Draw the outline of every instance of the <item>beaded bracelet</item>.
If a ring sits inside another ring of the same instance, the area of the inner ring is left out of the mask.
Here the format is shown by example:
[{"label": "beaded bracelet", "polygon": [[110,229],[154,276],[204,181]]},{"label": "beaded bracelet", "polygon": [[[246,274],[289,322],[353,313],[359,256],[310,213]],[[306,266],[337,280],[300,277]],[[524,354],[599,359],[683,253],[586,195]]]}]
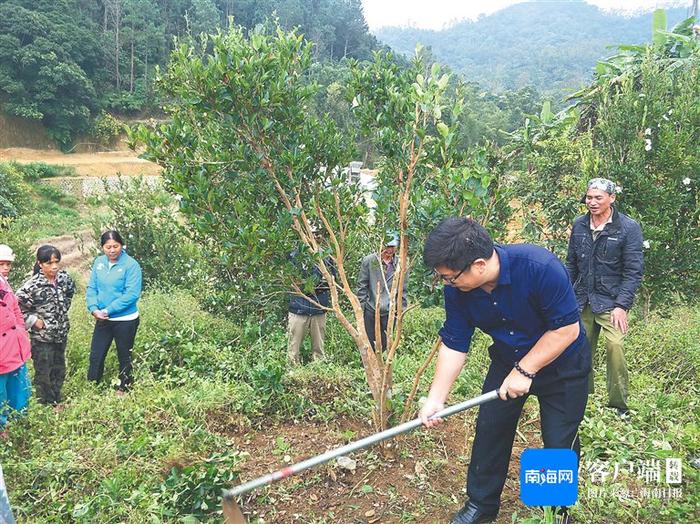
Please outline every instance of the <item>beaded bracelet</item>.
[{"label": "beaded bracelet", "polygon": [[520,367],[519,362],[515,362],[514,365],[515,369],[525,376],[530,379],[534,379],[536,375],[536,373],[531,373],[526,371]]}]

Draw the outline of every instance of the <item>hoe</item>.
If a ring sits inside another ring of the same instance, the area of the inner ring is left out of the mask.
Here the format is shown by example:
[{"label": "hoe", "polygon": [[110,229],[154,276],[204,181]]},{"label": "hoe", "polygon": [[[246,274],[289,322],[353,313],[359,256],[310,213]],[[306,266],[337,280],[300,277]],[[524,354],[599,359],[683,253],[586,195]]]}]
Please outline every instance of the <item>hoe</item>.
[{"label": "hoe", "polygon": [[[237,503],[236,498],[255,489],[272,483],[334,459],[413,430],[421,426],[422,422],[419,417],[410,421],[326,452],[269,474],[260,477],[224,492],[223,497],[223,510],[226,524],[247,524],[247,521]],[[468,409],[498,398],[498,392],[495,390],[446,408],[434,414],[431,418],[445,418]]]}]

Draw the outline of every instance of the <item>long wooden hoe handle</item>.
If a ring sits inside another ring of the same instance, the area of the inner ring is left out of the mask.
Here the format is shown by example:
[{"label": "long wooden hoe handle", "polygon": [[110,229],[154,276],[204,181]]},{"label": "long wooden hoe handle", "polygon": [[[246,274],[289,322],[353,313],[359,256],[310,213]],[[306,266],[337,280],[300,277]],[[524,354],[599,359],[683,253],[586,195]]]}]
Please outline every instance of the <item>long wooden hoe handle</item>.
[{"label": "long wooden hoe handle", "polygon": [[[235,498],[257,488],[285,478],[310,468],[327,462],[333,459],[370,446],[423,426],[420,417],[407,422],[321,454],[250,481],[224,492],[223,497],[223,504],[224,516],[227,524],[246,524],[246,520],[236,502]],[[498,391],[494,390],[457,404],[448,407],[434,414],[431,418],[445,418],[498,398]]]}]

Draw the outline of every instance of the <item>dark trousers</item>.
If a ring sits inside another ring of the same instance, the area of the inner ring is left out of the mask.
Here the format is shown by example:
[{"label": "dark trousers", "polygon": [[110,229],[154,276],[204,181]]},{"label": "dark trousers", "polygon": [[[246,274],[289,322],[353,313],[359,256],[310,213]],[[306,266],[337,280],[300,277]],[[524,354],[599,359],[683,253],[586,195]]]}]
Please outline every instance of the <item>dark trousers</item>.
[{"label": "dark trousers", "polygon": [[[375,329],[375,311],[365,307],[364,312],[364,320],[366,333],[373,349],[375,349],[376,338]],[[388,314],[380,314],[381,347],[384,352],[387,348],[387,334]]]},{"label": "dark trousers", "polygon": [[39,402],[43,404],[55,405],[61,402],[61,390],[66,376],[65,354],[66,342],[60,343],[51,343],[32,340],[32,358],[34,366],[34,382],[36,389]]},{"label": "dark trousers", "polygon": [[97,382],[101,381],[103,375],[105,358],[113,340],[116,345],[119,367],[120,390],[126,390],[132,382],[132,363],[131,354],[137,330],[140,322],[140,317],[133,320],[124,321],[96,320],[92,339],[88,375],[88,380]]},{"label": "dark trousers", "polygon": [[[533,381],[529,393],[525,396],[504,401],[497,399],[482,405],[479,410],[467,479],[467,493],[470,501],[486,512],[497,512],[500,505],[500,498],[507,475],[517,425],[524,403],[529,395],[536,395],[539,401],[542,436],[545,448],[561,448],[574,449],[580,456],[580,444],[578,434],[579,425],[583,418],[588,396],[588,375],[591,365],[590,348],[587,343],[575,353],[554,367],[542,370]],[[481,391],[485,393],[499,388],[514,366],[495,360],[494,352],[490,351],[493,358]]]}]

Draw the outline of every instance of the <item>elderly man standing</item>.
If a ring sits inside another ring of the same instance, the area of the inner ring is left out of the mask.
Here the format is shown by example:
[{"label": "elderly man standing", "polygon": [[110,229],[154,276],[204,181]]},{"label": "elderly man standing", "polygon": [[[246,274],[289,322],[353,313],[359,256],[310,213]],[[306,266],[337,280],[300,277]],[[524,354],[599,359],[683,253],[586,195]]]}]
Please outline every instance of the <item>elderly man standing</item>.
[{"label": "elderly man standing", "polygon": [[[381,346],[382,350],[387,349],[387,340],[386,336],[389,312],[391,303],[389,295],[393,282],[394,275],[399,272],[399,262],[396,256],[396,249],[399,244],[398,238],[394,237],[387,241],[379,256],[375,253],[365,256],[362,261],[358,282],[357,296],[363,307],[365,328],[370,343],[374,349],[376,340],[375,321],[377,297],[377,290],[380,289],[379,302],[380,316]],[[405,309],[407,302],[407,285],[408,279],[406,276],[403,285],[402,303]]]},{"label": "elderly man standing", "polygon": [[[607,387],[610,407],[615,408],[622,418],[628,415],[628,373],[623,350],[623,341],[628,329],[628,312],[632,305],[643,274],[642,230],[637,222],[615,209],[616,186],[612,181],[602,178],[596,178],[589,181],[586,194],[582,200],[590,212],[575,219],[570,237],[566,264],[581,312],[582,319],[591,347],[594,353],[601,330],[606,343]],[[589,390],[593,393],[593,370],[589,378]]]}]

